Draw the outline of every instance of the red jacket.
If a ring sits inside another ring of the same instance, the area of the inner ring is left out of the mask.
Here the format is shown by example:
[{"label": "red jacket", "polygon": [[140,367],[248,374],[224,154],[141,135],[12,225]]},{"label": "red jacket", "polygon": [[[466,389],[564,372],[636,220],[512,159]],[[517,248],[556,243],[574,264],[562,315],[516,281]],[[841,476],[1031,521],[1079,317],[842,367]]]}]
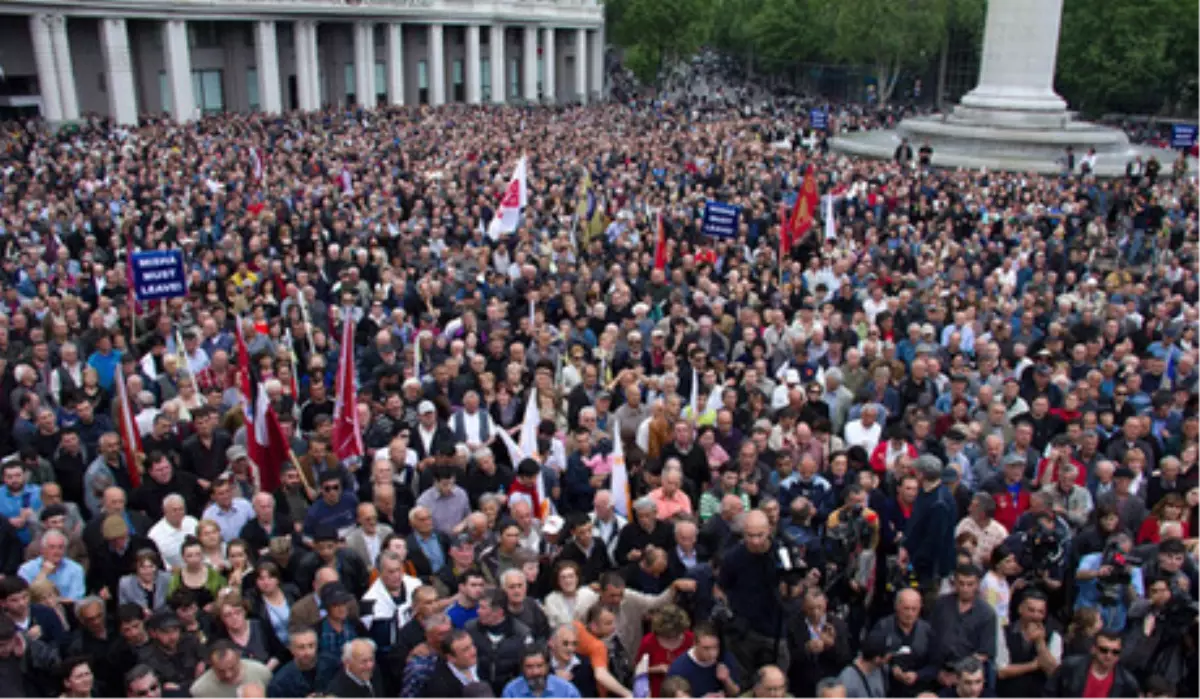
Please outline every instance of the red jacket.
[{"label": "red jacket", "polygon": [[[1076,484],[1081,486],[1086,487],[1087,483],[1087,478],[1086,467],[1080,462],[1072,458],[1071,463],[1077,468],[1077,475]],[[1035,482],[1039,484],[1043,483],[1043,478],[1046,469],[1050,464],[1050,459],[1044,458],[1038,462],[1035,477]],[[1050,476],[1050,483],[1056,483],[1058,478],[1057,466],[1053,466]]]},{"label": "red jacket", "polygon": [[[888,440],[882,440],[877,445],[870,455],[869,463],[873,470],[879,474],[884,474],[887,470],[887,465],[886,461],[888,450]],[[918,452],[913,444],[906,442],[905,447],[906,453],[912,459],[918,458]]]},{"label": "red jacket", "polygon": [[1029,508],[1031,492],[1023,482],[1017,496],[1015,504],[1011,495],[1006,489],[1002,492],[993,495],[996,505],[994,519],[1003,525],[1008,531],[1012,532],[1019,517]]}]

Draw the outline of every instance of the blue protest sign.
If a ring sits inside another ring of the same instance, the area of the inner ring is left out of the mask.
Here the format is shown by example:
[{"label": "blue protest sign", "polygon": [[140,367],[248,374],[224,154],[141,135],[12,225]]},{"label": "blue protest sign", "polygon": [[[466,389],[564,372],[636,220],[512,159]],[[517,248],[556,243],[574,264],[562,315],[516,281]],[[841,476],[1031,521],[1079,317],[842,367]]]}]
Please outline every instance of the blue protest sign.
[{"label": "blue protest sign", "polygon": [[735,238],[738,230],[741,211],[741,207],[734,205],[710,200],[706,202],[702,224],[702,233],[709,236],[724,238]]},{"label": "blue protest sign", "polygon": [[828,127],[828,114],[824,109],[815,108],[810,111],[810,124],[813,129],[820,130],[826,130]]},{"label": "blue protest sign", "polygon": [[150,251],[134,253],[130,261],[132,268],[135,297],[140,301],[150,301],[185,296],[187,292],[187,282],[182,251],[172,250],[168,251]]},{"label": "blue protest sign", "polygon": [[1171,147],[1177,149],[1189,149],[1197,143],[1198,133],[1198,126],[1189,124],[1172,124]]}]

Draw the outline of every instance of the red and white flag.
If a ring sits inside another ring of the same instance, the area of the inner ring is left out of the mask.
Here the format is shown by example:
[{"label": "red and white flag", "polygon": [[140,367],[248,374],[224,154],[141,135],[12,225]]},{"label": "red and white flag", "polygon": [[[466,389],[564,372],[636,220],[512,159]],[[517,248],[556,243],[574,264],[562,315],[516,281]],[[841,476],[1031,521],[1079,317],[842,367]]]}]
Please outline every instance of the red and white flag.
[{"label": "red and white flag", "polygon": [[263,154],[261,148],[255,147],[250,150],[251,173],[254,182],[260,185],[264,182],[265,168]]},{"label": "red and white flag", "polygon": [[[338,370],[336,378],[336,400],[333,418],[333,447],[336,458],[343,463],[356,458],[361,460],[364,450],[358,416],[355,381],[356,377],[354,355],[354,325],[351,314],[347,312],[344,316]],[[312,380],[319,380],[317,376]]]},{"label": "red and white flag", "polygon": [[506,189],[488,229],[488,234],[493,240],[497,240],[501,234],[514,232],[518,227],[522,210],[527,204],[528,199],[527,180],[527,158],[523,156],[517,164],[515,172]]},{"label": "red and white flag", "polygon": [[121,364],[118,362],[116,369],[116,381],[118,393],[119,409],[119,434],[123,453],[131,482],[134,487],[140,486],[140,471],[138,463],[138,455],[144,452],[139,431],[134,420],[133,408],[127,392],[126,381]]},{"label": "red and white flag", "polygon": [[237,324],[236,346],[238,354],[238,388],[242,396],[247,452],[250,459],[258,468],[258,480],[260,489],[270,492],[280,486],[282,466],[290,457],[290,448],[277,415],[271,406],[265,388],[252,380],[249,353],[244,338],[241,318]]},{"label": "red and white flag", "polygon": [[664,270],[666,266],[667,258],[667,244],[661,209],[657,215],[656,241],[655,245],[654,262],[655,269]]}]

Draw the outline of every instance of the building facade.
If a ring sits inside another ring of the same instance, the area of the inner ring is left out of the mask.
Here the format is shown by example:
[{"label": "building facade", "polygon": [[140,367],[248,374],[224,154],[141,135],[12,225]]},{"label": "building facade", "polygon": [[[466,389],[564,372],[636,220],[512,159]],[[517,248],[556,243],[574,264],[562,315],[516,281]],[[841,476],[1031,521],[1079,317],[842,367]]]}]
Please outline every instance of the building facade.
[{"label": "building facade", "polygon": [[108,116],[122,124],[136,123],[139,114],[165,112],[181,122],[211,113],[256,111],[271,114],[293,109],[313,110],[330,105],[398,105],[524,101],[578,101],[596,97],[604,91],[604,10],[597,0],[229,0],[87,0],[69,3],[44,0],[0,3],[0,109],[39,113],[52,122],[71,121],[93,112]]}]

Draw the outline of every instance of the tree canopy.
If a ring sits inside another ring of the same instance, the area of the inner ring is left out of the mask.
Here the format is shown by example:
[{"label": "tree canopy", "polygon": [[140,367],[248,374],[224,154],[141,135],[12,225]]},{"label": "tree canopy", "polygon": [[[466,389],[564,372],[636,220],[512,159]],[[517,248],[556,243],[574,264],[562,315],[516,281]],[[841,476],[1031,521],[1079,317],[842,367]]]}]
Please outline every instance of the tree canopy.
[{"label": "tree canopy", "polygon": [[[962,31],[981,42],[987,0],[605,0],[611,37],[625,52],[626,63],[646,84],[655,84],[663,67],[690,57],[702,46],[711,46],[762,73],[787,72],[802,63],[819,63],[859,68],[873,75],[880,100],[886,102],[902,73],[921,74],[938,60],[950,31]],[[1065,0],[1056,85],[1072,107],[1093,114],[1114,111],[1137,113],[1194,112],[1199,68],[1194,41],[1199,30],[1195,3],[1190,0]]]}]

